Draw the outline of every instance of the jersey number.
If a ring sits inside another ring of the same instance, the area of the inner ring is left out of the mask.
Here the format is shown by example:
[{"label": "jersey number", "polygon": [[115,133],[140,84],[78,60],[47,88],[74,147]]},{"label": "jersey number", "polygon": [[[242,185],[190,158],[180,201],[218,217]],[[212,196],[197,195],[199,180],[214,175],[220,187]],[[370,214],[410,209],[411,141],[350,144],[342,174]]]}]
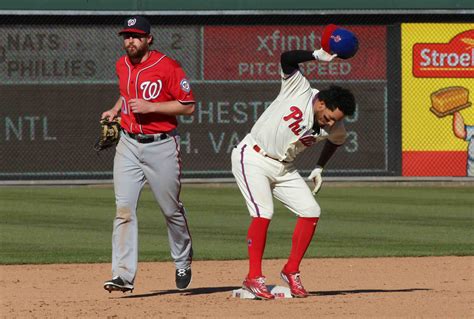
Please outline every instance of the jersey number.
[{"label": "jersey number", "polygon": [[124,97],[122,96],[121,95],[122,105],[121,112],[122,114],[126,114],[130,113],[128,111],[127,103]]}]

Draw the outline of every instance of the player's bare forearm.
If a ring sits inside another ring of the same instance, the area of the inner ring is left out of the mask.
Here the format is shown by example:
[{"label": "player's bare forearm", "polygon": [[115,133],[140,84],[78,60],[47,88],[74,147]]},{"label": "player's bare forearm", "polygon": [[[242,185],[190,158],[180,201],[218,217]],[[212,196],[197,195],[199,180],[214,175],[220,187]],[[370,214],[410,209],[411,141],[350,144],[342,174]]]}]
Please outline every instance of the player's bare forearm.
[{"label": "player's bare forearm", "polygon": [[114,106],[112,109],[112,111],[116,114],[120,113],[120,112],[122,105],[122,97],[119,97]]},{"label": "player's bare forearm", "polygon": [[153,103],[142,99],[131,99],[128,103],[133,113],[145,114],[148,113],[157,113],[175,116],[178,115],[189,115],[194,112],[195,104],[193,103],[184,104],[176,100],[172,101],[162,102]]},{"label": "player's bare forearm", "polygon": [[112,108],[102,113],[101,118],[102,119],[107,118],[110,120],[111,120],[119,114],[121,109],[122,103],[122,99],[120,96]]},{"label": "player's bare forearm", "polygon": [[325,144],[322,151],[317,163],[318,166],[324,167],[336,151],[340,145],[334,144],[331,142],[327,140],[325,143]]}]

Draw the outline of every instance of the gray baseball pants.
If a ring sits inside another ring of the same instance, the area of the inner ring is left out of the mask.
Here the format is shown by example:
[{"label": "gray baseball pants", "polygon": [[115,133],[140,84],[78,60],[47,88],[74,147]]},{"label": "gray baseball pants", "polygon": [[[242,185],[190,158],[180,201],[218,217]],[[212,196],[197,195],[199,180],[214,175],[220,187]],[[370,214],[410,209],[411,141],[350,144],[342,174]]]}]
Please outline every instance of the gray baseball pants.
[{"label": "gray baseball pants", "polygon": [[138,258],[138,237],[137,206],[141,191],[147,181],[166,220],[170,250],[176,268],[186,268],[191,264],[192,256],[192,244],[184,207],[179,198],[181,186],[180,180],[181,170],[180,147],[180,136],[173,136],[166,139],[146,144],[139,143],[125,134],[121,134],[121,138],[117,146],[114,161],[114,186],[116,202],[116,216],[113,224],[112,247],[112,274],[133,283],[137,272]]}]

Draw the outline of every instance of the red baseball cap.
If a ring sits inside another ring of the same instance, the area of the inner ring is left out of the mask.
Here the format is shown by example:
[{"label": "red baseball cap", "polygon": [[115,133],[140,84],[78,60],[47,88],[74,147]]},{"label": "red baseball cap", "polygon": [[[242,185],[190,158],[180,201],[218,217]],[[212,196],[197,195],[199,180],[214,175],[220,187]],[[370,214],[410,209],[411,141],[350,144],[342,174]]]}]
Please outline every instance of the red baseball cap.
[{"label": "red baseball cap", "polygon": [[126,19],[125,18],[124,24],[124,28],[119,32],[119,36],[120,35],[124,33],[134,33],[146,35],[150,34],[151,26],[148,20],[145,18],[141,16],[134,16]]}]

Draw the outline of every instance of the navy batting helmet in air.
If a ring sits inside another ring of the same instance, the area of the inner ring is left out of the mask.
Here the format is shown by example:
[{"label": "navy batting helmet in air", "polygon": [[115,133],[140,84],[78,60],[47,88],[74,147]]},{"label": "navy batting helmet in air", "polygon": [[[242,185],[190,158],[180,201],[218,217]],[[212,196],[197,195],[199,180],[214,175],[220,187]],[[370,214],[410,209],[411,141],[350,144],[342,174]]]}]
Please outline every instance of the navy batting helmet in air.
[{"label": "navy batting helmet in air", "polygon": [[338,57],[342,59],[347,59],[353,57],[356,53],[358,49],[358,40],[354,33],[346,29],[333,24],[330,24],[324,28],[322,35],[321,42],[322,48],[327,52],[331,54],[337,54]]}]

